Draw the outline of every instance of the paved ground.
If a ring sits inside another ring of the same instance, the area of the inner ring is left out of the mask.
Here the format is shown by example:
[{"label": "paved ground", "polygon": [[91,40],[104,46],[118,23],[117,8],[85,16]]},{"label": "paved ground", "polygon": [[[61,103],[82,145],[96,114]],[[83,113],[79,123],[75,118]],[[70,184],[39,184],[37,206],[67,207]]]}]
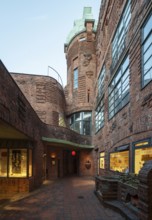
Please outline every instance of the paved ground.
[{"label": "paved ground", "polygon": [[39,189],[31,193],[24,198],[20,199],[19,195],[14,196],[14,201],[8,204],[1,205],[0,212],[0,219],[11,220],[64,220],[124,220],[124,218],[119,214],[110,209],[103,207],[94,194],[94,181],[89,178],[74,177],[72,178],[66,178],[54,181],[47,182]]}]

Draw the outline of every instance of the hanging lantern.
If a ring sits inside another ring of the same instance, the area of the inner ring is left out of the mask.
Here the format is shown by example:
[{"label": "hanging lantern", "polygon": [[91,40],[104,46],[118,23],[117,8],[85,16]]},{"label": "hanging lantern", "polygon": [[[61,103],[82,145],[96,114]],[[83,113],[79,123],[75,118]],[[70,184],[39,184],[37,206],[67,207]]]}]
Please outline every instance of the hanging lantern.
[{"label": "hanging lantern", "polygon": [[74,152],[73,150],[71,153],[72,156],[75,156],[76,154],[75,150]]}]

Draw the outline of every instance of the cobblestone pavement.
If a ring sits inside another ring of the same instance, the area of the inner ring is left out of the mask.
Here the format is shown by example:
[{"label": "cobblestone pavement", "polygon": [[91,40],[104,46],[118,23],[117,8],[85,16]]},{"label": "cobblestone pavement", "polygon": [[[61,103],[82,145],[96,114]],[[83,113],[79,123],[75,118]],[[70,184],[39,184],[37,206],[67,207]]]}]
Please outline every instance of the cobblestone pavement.
[{"label": "cobblestone pavement", "polygon": [[94,194],[94,180],[89,178],[75,177],[70,178],[66,178],[53,181],[48,181],[39,189],[33,192],[28,194],[25,198],[19,199],[19,195],[15,201],[10,203],[4,205],[0,210],[0,219],[11,220],[64,220],[124,220],[124,218],[119,214],[108,208],[103,207],[103,206],[99,201]]}]

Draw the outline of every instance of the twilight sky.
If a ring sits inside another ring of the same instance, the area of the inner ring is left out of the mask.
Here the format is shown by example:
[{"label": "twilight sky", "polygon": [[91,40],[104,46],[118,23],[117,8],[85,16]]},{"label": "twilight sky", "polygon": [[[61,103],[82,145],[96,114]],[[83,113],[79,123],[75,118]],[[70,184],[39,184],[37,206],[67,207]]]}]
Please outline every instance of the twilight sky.
[{"label": "twilight sky", "polygon": [[[1,32],[0,37],[0,58],[8,70],[8,71],[13,72],[47,75],[48,73],[48,66],[54,67],[62,77],[63,84],[66,85],[66,79],[67,71],[64,50],[64,43],[66,42],[66,38],[71,29],[72,29],[74,20],[82,18],[84,5],[92,7],[93,16],[97,21],[98,17],[101,0],[76,0],[78,1],[69,0],[0,0],[0,28]],[[53,77],[57,79],[57,74],[49,68],[49,74]]]}]

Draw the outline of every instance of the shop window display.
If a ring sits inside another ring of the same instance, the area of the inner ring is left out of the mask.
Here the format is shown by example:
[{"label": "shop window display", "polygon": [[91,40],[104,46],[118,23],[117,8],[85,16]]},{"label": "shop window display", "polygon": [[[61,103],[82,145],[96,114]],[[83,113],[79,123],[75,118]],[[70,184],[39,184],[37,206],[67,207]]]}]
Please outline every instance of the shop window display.
[{"label": "shop window display", "polygon": [[99,159],[100,164],[100,166],[99,164],[100,169],[104,169],[105,167],[105,154],[106,153],[102,152],[100,154],[100,161]]},{"label": "shop window display", "polygon": [[152,160],[152,147],[147,147],[145,148],[135,149],[135,174],[138,174],[140,170],[143,166],[146,161],[151,160]]},{"label": "shop window display", "polygon": [[[26,142],[13,142],[8,143],[4,141],[4,144],[1,144],[1,146],[4,145],[4,146],[0,148],[0,177],[20,177],[31,177],[32,175],[32,159],[33,155],[32,148],[28,145],[32,146],[30,143]],[[14,145],[18,146],[19,145],[24,146],[22,147],[13,147]]]},{"label": "shop window display", "polygon": [[129,151],[127,150],[128,151],[116,152],[110,153],[110,170],[116,171],[126,173],[130,172],[129,171]]},{"label": "shop window display", "polygon": [[27,175],[27,149],[11,149],[9,152],[9,177],[26,177]]}]

